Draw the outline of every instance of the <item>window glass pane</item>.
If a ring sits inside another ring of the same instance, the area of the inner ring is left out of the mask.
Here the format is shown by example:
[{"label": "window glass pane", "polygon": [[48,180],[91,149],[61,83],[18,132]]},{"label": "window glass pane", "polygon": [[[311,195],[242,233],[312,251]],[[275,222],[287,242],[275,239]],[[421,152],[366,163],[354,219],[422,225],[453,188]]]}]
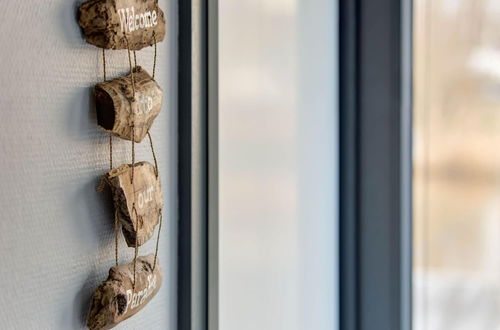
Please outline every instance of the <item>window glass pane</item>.
[{"label": "window glass pane", "polygon": [[414,322],[415,330],[489,330],[500,329],[500,200],[500,70],[500,2],[495,0],[414,0],[415,103],[414,112]]},{"label": "window glass pane", "polygon": [[225,330],[253,330],[336,329],[337,262],[337,22],[335,0],[220,0],[219,5],[219,54],[220,206],[220,329]]}]

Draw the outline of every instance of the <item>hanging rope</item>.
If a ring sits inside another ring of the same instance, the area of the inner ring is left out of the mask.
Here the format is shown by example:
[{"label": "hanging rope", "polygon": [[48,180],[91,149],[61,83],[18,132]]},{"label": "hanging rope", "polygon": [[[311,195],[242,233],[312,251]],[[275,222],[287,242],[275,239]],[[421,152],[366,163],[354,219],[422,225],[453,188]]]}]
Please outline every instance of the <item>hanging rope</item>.
[{"label": "hanging rope", "polygon": [[118,234],[119,230],[118,213],[118,209],[116,209],[115,212],[114,230],[115,238],[115,263],[118,268],[119,261],[118,256]]},{"label": "hanging rope", "polygon": [[[115,211],[114,227],[115,241],[115,263],[117,267],[119,262],[118,257],[118,234],[119,230],[118,213],[118,208],[116,208]],[[110,162],[110,172],[113,168],[113,159],[112,155],[113,155],[112,135],[109,135],[109,142]]]},{"label": "hanging rope", "polygon": [[[102,50],[103,69],[103,81],[105,82],[107,81],[106,70],[106,55],[104,47]],[[113,153],[112,144],[112,135],[109,135],[109,143],[110,161],[110,170],[114,169],[113,168],[113,160],[112,151]]]},{"label": "hanging rope", "polygon": [[[153,267],[153,271],[155,270],[157,262],[157,258],[159,249],[159,245],[161,230],[163,217],[161,208],[160,210],[159,217],[159,224],[157,238],[155,252]],[[157,160],[153,144],[153,141],[150,133],[149,130],[147,134],[149,139],[149,140],[153,157],[155,164],[155,171],[156,177],[158,180],[159,173]]]},{"label": "hanging rope", "polygon": [[[131,179],[132,189],[135,193],[134,184],[135,158],[135,112],[133,108],[132,104],[135,100],[135,83],[134,70],[132,65],[131,53],[127,37],[125,38],[127,45],[128,56],[129,62],[129,68],[131,73],[132,87],[133,96],[132,94],[132,100],[129,100],[130,104],[131,113],[132,121],[131,119],[132,129],[132,137],[131,141],[132,151],[132,164]],[[136,221],[135,231],[136,231],[134,255],[133,268],[133,291],[135,291],[136,277],[136,267],[138,252],[138,239],[139,223],[139,219],[135,205],[135,194],[134,196],[134,200],[132,204],[132,210],[135,215]],[[135,51],[134,53],[134,57],[136,60]]]},{"label": "hanging rope", "polygon": [[105,50],[103,47],[102,52],[103,66],[103,70],[104,82],[108,81],[107,80],[106,75],[106,59]]},{"label": "hanging rope", "polygon": [[[132,86],[132,91],[133,93],[131,101],[135,101],[135,83],[134,70],[132,65],[131,54],[130,49],[128,49],[129,66],[131,74]],[[132,116],[135,114],[133,113],[135,112],[131,111]]]},{"label": "hanging rope", "polygon": [[[137,66],[137,56],[136,51],[133,51],[134,65],[132,65],[132,56],[128,40],[129,39],[125,38],[127,49],[132,88],[132,98],[129,100],[131,112],[131,125],[132,131],[131,148],[132,164],[131,179],[132,190],[135,191],[134,186],[135,158],[135,112],[133,108],[133,102],[135,102],[136,91],[135,80],[135,69]],[[140,221],[135,204],[135,194],[132,204],[132,213],[135,217],[135,241],[133,267],[133,289],[135,292],[136,278],[137,274],[138,242],[138,236]],[[153,270],[154,271],[156,267],[159,249],[159,244],[163,219],[162,210],[159,211],[159,222],[155,252]],[[115,262],[117,266],[119,262],[118,255],[118,233],[119,229],[118,212],[118,208],[115,212]],[[159,176],[159,172],[157,159],[151,134],[148,130],[148,137],[155,165],[155,174],[158,179]],[[154,80],[155,76],[157,57],[157,45],[155,33],[153,31],[154,47],[154,58],[152,79]],[[111,134],[109,138],[110,164],[110,171],[113,167],[113,159],[112,154],[113,150]],[[106,82],[106,64],[105,51],[103,48],[103,61],[104,79]]]},{"label": "hanging rope", "polygon": [[110,172],[113,168],[113,147],[112,140],[112,136],[110,133],[109,138],[109,150],[110,158],[109,156],[110,164]]},{"label": "hanging rope", "polygon": [[133,121],[132,126],[132,139],[131,144],[132,160],[132,164],[131,181],[132,186],[134,181],[135,163],[135,140],[134,142],[135,136],[135,126]]},{"label": "hanging rope", "polygon": [[135,156],[135,113],[131,103],[135,101],[135,83],[134,70],[132,66],[131,53],[129,45],[128,40],[129,39],[125,38],[127,45],[129,64],[129,68],[131,73],[132,87],[133,96],[132,94],[132,100],[129,100],[130,104],[132,121],[132,137],[131,141],[132,147],[132,165],[131,182],[133,185],[134,178]]},{"label": "hanging rope", "polygon": [[157,259],[159,248],[160,235],[161,231],[163,215],[162,214],[162,210],[160,210],[159,219],[159,224],[157,237],[155,253],[154,259],[153,270],[154,272],[157,263]]},{"label": "hanging rope", "polygon": [[157,43],[156,38],[155,31],[153,31],[154,49],[154,59],[152,75],[152,79],[155,80],[156,63],[157,59]]},{"label": "hanging rope", "polygon": [[153,157],[155,165],[155,174],[158,179],[158,177],[159,173],[157,160],[153,144],[153,141],[150,133],[149,130],[147,134],[149,141]]},{"label": "hanging rope", "polygon": [[[125,38],[127,46],[128,55],[129,63],[129,69],[131,73],[132,87],[133,92],[133,96],[131,101],[135,101],[135,82],[133,66],[132,67],[131,51],[129,47],[128,39],[126,38]],[[133,112],[132,110],[132,114],[133,116]]]},{"label": "hanging rope", "polygon": [[[131,146],[131,155],[132,159],[130,181],[133,191],[135,192],[134,184],[135,168],[135,116],[134,105],[136,98],[136,89],[135,74],[137,66],[137,51],[131,50],[128,38],[125,38],[127,49],[132,90],[132,95],[128,99],[130,106],[130,122],[132,131]],[[138,233],[143,220],[138,214],[136,207],[135,195],[134,193],[132,204],[132,215],[135,216],[135,241],[133,267],[133,291],[135,292],[137,276],[137,262],[139,251]],[[114,217],[114,229],[115,251],[115,265],[119,266],[118,241],[120,223],[119,218],[119,209],[116,207]],[[153,271],[156,269],[158,259],[159,247],[163,218],[162,208],[158,215],[159,219],[154,258]],[[159,171],[157,158],[152,137],[149,131],[147,133],[150,146],[154,161],[155,173],[157,180],[159,177]],[[152,79],[155,80],[156,67],[157,63],[157,45],[156,34],[153,30],[154,52]],[[109,134],[109,163],[110,171],[113,171],[113,137]],[[102,51],[103,71],[103,81],[107,82],[106,65],[106,51],[103,47]],[[132,52],[133,54],[133,63],[132,60]]]},{"label": "hanging rope", "polygon": [[[115,252],[115,264],[118,268],[119,263],[118,250],[118,236],[119,228],[118,213],[118,209],[115,209],[114,224],[114,230]],[[110,133],[109,138],[109,162],[110,172],[113,168],[113,143],[112,136]],[[103,71],[103,81],[105,82],[107,81],[106,68],[106,53],[104,48],[102,49]]]},{"label": "hanging rope", "polygon": [[[154,258],[153,271],[155,270],[157,263],[157,259],[159,248],[159,244],[162,224],[163,216],[162,211],[160,208],[159,220],[158,231]],[[157,59],[157,45],[156,34],[153,30],[154,52],[154,58],[152,74],[152,80],[155,80],[155,76]],[[157,160],[153,144],[153,141],[149,130],[147,134],[148,136],[152,153],[155,164],[155,172],[157,179],[159,175],[159,172]],[[158,4],[158,0],[156,0],[156,4]]]},{"label": "hanging rope", "polygon": [[139,222],[139,217],[137,213],[137,211],[135,207],[135,203],[134,201],[132,210],[135,215],[136,221],[135,241],[134,255],[133,266],[133,290],[135,293],[136,277],[136,267],[138,252],[138,236],[139,226],[138,228]]}]

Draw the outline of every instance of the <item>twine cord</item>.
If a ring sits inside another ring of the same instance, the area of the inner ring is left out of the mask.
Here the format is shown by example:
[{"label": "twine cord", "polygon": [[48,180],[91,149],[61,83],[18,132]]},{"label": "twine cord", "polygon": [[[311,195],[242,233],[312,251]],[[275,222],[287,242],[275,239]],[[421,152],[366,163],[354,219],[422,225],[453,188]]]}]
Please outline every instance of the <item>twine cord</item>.
[{"label": "twine cord", "polygon": [[[133,292],[135,292],[137,271],[137,262],[139,245],[138,242],[138,233],[140,224],[139,217],[135,204],[134,173],[135,171],[135,112],[133,106],[136,94],[135,77],[135,68],[137,68],[137,55],[135,50],[133,51],[134,63],[134,67],[132,64],[132,52],[130,48],[129,42],[127,37],[125,37],[127,48],[132,88],[132,98],[129,100],[131,112],[131,127],[132,131],[131,146],[132,162],[131,181],[132,189],[134,192],[134,200],[132,204],[132,213],[135,217],[135,241],[133,267]],[[115,263],[117,267],[119,263],[118,250],[118,240],[119,224],[118,209],[115,209],[114,229],[115,247]],[[153,272],[156,267],[159,249],[159,244],[163,219],[162,208],[159,211],[159,221],[153,268]],[[155,165],[155,174],[157,179],[159,176],[159,172],[157,159],[153,143],[153,140],[149,131],[147,133],[154,161]],[[155,32],[153,30],[154,50],[154,57],[152,79],[155,79],[157,56],[157,44]],[[110,170],[113,170],[113,147],[112,134],[109,137],[109,160]],[[106,70],[106,56],[105,49],[102,50],[103,72],[104,81],[107,81]]]},{"label": "twine cord", "polygon": [[[118,213],[118,209],[115,209],[114,224],[114,230],[115,252],[115,264],[117,268],[119,264],[118,247],[118,234],[119,230]],[[112,136],[110,133],[109,138],[109,162],[110,172],[113,168],[113,145]],[[103,81],[105,82],[107,81],[106,68],[106,52],[104,48],[102,50],[103,72]]]},{"label": "twine cord", "polygon": [[134,139],[135,135],[135,126],[136,125],[132,124],[132,134],[133,136],[131,142],[132,161],[131,181],[132,186],[134,182],[135,163],[135,143]]},{"label": "twine cord", "polygon": [[156,63],[157,61],[157,43],[156,38],[155,31],[153,31],[154,49],[154,59],[153,66],[152,79],[155,80]]},{"label": "twine cord", "polygon": [[135,236],[134,258],[133,263],[133,292],[135,292],[136,278],[136,267],[138,252],[138,241],[139,221],[139,217],[137,213],[137,211],[135,207],[135,201],[132,209],[135,214],[136,221]]},{"label": "twine cord", "polygon": [[116,209],[115,212],[114,230],[115,238],[115,263],[118,268],[119,261],[118,256],[118,233],[119,229],[118,214],[118,209]]},{"label": "twine cord", "polygon": [[[135,101],[135,83],[134,70],[132,65],[131,52],[129,45],[128,39],[126,38],[125,38],[127,46],[128,55],[129,63],[129,69],[131,73],[132,87],[133,94],[132,101]],[[133,115],[133,110],[132,113]]]},{"label": "twine cord", "polygon": [[135,83],[134,70],[132,66],[132,64],[131,53],[127,37],[125,38],[127,45],[128,56],[129,62],[129,68],[131,73],[132,91],[133,92],[132,99],[130,102],[131,113],[132,121],[132,137],[131,141],[132,145],[132,165],[131,182],[133,185],[134,179],[135,157],[135,113],[132,104],[135,100]]},{"label": "twine cord", "polygon": [[109,138],[109,152],[110,168],[110,172],[113,168],[113,149],[112,136],[110,133]]},{"label": "twine cord", "polygon": [[[155,270],[157,262],[157,258],[159,249],[159,245],[161,230],[163,217],[162,213],[162,209],[160,209],[159,216],[159,226],[158,230],[157,237],[155,252],[153,267],[153,271]],[[156,154],[154,149],[153,140],[149,131],[147,133],[152,153],[155,165],[155,173],[157,180],[159,175],[158,164]]]},{"label": "twine cord", "polygon": [[[159,220],[158,231],[154,258],[153,271],[155,270],[157,263],[157,259],[159,248],[159,244],[161,232],[163,217],[162,211],[160,208]],[[152,138],[149,130],[147,134],[148,136],[152,153],[155,164],[155,172],[157,179],[159,174],[158,164],[155,152]],[[154,59],[153,66],[152,79],[155,80],[155,76],[157,59],[157,45],[156,34],[153,30],[154,52]],[[156,4],[158,4],[158,0],[156,0]]]},{"label": "twine cord", "polygon": [[159,225],[157,237],[155,252],[153,268],[153,273],[155,269],[156,268],[158,252],[159,250],[159,245],[161,230],[163,217],[161,208],[160,210],[159,219]]},{"label": "twine cord", "polygon": [[107,81],[106,72],[106,59],[105,50],[103,47],[102,52],[103,66],[103,70],[104,82]]},{"label": "twine cord", "polygon": [[155,165],[155,174],[158,179],[159,174],[158,165],[157,159],[155,151],[153,144],[153,141],[150,133],[149,130],[147,134],[149,141],[153,157]]},{"label": "twine cord", "polygon": [[[135,192],[134,183],[135,161],[135,112],[132,105],[135,100],[135,83],[134,70],[132,66],[131,52],[128,40],[129,39],[125,38],[127,46],[128,55],[129,63],[129,68],[131,73],[132,91],[133,91],[132,100],[129,100],[130,104],[131,114],[132,120],[132,139],[131,137],[132,164],[131,179],[132,189],[134,193],[134,200],[132,204],[132,210],[135,214],[136,222],[136,228],[134,256],[133,267],[133,290],[135,293],[136,277],[136,269],[138,250],[138,239],[139,223],[139,219],[135,205]],[[135,52],[134,50],[134,59],[136,59]]]}]

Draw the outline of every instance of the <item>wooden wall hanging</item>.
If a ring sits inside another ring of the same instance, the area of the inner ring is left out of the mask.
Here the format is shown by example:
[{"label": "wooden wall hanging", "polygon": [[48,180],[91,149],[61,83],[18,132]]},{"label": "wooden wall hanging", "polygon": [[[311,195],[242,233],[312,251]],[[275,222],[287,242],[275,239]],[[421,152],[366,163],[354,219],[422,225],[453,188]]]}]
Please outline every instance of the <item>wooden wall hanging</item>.
[{"label": "wooden wall hanging", "polygon": [[125,77],[115,79],[95,85],[95,99],[98,125],[109,133],[124,139],[132,140],[132,124],[130,120],[132,110],[135,115],[134,121],[135,125],[135,142],[141,142],[146,135],[158,114],[160,113],[163,95],[163,91],[160,87],[145,70],[138,66],[133,71],[135,82],[135,97],[132,101],[132,96],[134,92],[132,88],[132,74]]},{"label": "wooden wall hanging", "polygon": [[90,0],[80,6],[79,13],[79,24],[82,29],[87,42],[101,48],[108,49],[122,49],[139,50],[143,48],[154,44],[163,40],[165,35],[165,19],[163,11],[158,6],[157,0]]},{"label": "wooden wall hanging", "polygon": [[138,312],[156,295],[160,288],[162,281],[161,271],[158,265],[155,268],[155,258],[153,254],[146,257],[139,257],[135,266],[138,268],[135,280],[133,276],[134,262],[124,265],[110,268],[108,279],[100,285],[96,290],[92,298],[90,311],[87,324],[89,329],[110,329]]},{"label": "wooden wall hanging", "polygon": [[[163,98],[163,91],[155,79],[157,42],[162,41],[165,35],[165,20],[163,11],[159,8],[157,0],[91,0],[82,4],[79,9],[79,22],[86,41],[102,49],[103,71],[104,81],[96,85],[94,89],[98,125],[109,135],[109,171],[103,175],[103,183],[97,190],[102,190],[106,185],[111,188],[115,209],[114,223],[115,231],[115,266],[110,269],[108,279],[97,288],[93,296],[86,326],[93,330],[110,329],[140,311],[153,297],[159,290],[162,278],[157,259],[162,222],[163,198],[156,155],[150,130],[161,109]],[[129,63],[129,75],[107,81],[106,75],[106,49],[126,49]],[[132,162],[113,168],[113,136],[130,141]],[[136,51],[148,46],[154,46],[154,62],[151,76],[143,68],[137,65]],[[118,241],[120,224],[127,245],[134,248],[134,258],[132,262],[119,266],[119,245]],[[135,144],[142,141],[147,135],[155,165],[144,161],[136,162],[135,151]],[[139,257],[139,247],[152,237],[158,226],[155,253],[146,257]],[[134,60],[132,65],[132,53]]]},{"label": "wooden wall hanging", "polygon": [[[135,164],[134,168],[129,164],[121,166],[112,170],[105,174],[105,180],[111,188],[112,192],[118,219],[122,225],[122,229],[126,242],[129,247],[135,247],[137,239],[137,245],[141,246],[153,235],[155,227],[158,223],[163,205],[163,198],[159,176],[155,167],[151,164],[147,162],[140,162]],[[132,186],[131,177],[134,169],[135,174],[134,187]]]}]

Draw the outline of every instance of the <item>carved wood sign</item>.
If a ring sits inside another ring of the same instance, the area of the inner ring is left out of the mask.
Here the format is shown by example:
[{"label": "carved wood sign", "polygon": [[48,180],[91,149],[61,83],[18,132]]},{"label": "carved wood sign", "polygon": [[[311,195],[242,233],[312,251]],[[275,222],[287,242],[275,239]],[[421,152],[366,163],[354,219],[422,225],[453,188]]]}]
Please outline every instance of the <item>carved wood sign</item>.
[{"label": "carved wood sign", "polygon": [[147,256],[138,258],[136,265],[135,289],[133,288],[134,278],[133,274],[134,266],[134,262],[124,265],[110,268],[108,279],[100,285],[96,290],[92,298],[90,312],[87,321],[88,328],[92,330],[103,329],[111,329],[121,322],[137,313],[156,295],[160,288],[162,281],[161,271],[158,264],[153,271],[154,254]]},{"label": "carved wood sign", "polygon": [[163,11],[159,7],[156,0],[90,0],[81,5],[79,11],[79,24],[83,30],[84,35],[87,42],[101,48],[110,49],[123,49],[138,50],[163,40],[165,35],[165,19]]},{"label": "carved wood sign", "polygon": [[[80,6],[78,21],[87,42],[102,49],[103,82],[96,85],[94,89],[98,125],[109,135],[109,171],[104,176],[103,182],[111,188],[115,209],[114,225],[115,233],[114,255],[116,267],[110,269],[108,279],[98,287],[93,296],[87,322],[88,327],[93,330],[113,328],[122,321],[134,315],[144,307],[158,291],[162,281],[160,268],[153,265],[157,260],[162,222],[163,196],[158,170],[158,165],[150,129],[162,106],[163,91],[154,78],[157,58],[157,44],[165,38],[165,15],[158,5],[158,0],[88,0]],[[127,49],[129,72],[127,76],[111,80],[107,80],[106,67],[106,49]],[[113,135],[131,141],[132,164],[126,164],[115,168],[113,164]],[[152,76],[137,64],[136,51],[154,44],[153,72]],[[120,224],[127,245],[134,248],[134,262],[119,267],[119,230]],[[147,134],[155,165],[145,162],[136,162],[135,143],[141,142]],[[154,255],[139,258],[139,247],[151,238],[158,224],[158,233]],[[103,184],[97,190],[103,189]]]},{"label": "carved wood sign", "polygon": [[160,213],[163,207],[163,198],[159,175],[157,178],[154,166],[148,162],[140,162],[135,164],[134,169],[134,184],[131,183],[132,167],[131,165],[126,164],[112,170],[105,175],[106,180],[111,188],[116,209],[118,213],[118,218],[122,225],[122,229],[126,243],[130,247],[134,247],[137,233],[137,244],[140,246],[150,239],[159,220]]},{"label": "carved wood sign", "polygon": [[[133,69],[135,87],[132,86],[132,74],[96,85],[95,90],[96,106],[98,125],[109,133],[127,140],[131,140],[134,130],[134,142],[141,142],[149,130],[154,120],[160,112],[162,103],[163,92],[160,87],[145,70],[139,66]],[[132,129],[132,110],[134,113],[134,129]],[[134,92],[133,88],[135,88],[135,98]]]}]

